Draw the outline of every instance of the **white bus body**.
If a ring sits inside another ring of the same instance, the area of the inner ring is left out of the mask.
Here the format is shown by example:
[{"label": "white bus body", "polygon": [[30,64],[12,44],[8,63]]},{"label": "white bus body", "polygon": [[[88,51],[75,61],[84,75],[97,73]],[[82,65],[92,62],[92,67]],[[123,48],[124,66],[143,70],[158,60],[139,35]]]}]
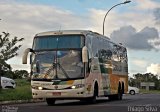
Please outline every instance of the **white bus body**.
[{"label": "white bus body", "polygon": [[95,104],[96,100],[96,97],[104,96],[108,96],[110,100],[115,99],[122,99],[122,94],[127,92],[128,86],[128,71],[127,52],[126,48],[121,45],[113,43],[110,39],[104,36],[97,33],[91,31],[79,30],[73,30],[71,31],[55,31],[40,33],[35,36],[32,49],[27,49],[24,54],[23,59],[23,63],[26,64],[27,62],[27,56],[29,52],[31,52],[31,56],[30,60],[31,64],[31,80],[32,94],[33,98],[46,98],[48,105],[53,105],[55,102],[55,100],[62,99],[77,99],[90,101]]}]

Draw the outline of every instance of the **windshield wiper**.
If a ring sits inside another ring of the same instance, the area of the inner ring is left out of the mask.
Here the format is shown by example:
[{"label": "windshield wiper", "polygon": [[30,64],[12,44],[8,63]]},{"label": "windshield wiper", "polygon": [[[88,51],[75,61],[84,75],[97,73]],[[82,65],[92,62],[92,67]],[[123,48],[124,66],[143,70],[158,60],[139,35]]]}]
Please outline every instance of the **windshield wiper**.
[{"label": "windshield wiper", "polygon": [[67,73],[63,68],[60,63],[56,63],[61,69],[64,74],[66,77],[66,78],[70,78]]},{"label": "windshield wiper", "polygon": [[[48,75],[52,72],[51,71],[55,72],[53,71],[56,70],[56,72],[58,67],[62,70],[63,74],[67,77],[65,78],[70,78],[67,73],[63,68],[60,63],[53,63],[51,67],[47,70],[46,75]],[[58,78],[57,74],[58,75],[57,71],[56,74],[53,76],[57,76],[55,77]]]},{"label": "windshield wiper", "polygon": [[[61,68],[62,71],[66,77],[66,78],[70,78],[69,77],[67,73],[63,68],[59,62],[58,62],[57,49],[56,51],[55,63],[56,69],[56,78],[58,78],[57,70],[57,66],[58,64],[59,68]],[[58,50],[59,39],[58,37],[57,40],[57,48]]]}]

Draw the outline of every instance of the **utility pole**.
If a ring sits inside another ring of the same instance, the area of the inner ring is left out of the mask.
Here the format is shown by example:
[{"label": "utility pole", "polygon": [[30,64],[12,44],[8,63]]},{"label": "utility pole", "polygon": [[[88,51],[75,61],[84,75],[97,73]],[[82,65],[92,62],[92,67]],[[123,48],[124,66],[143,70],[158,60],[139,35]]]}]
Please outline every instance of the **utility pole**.
[{"label": "utility pole", "polygon": [[125,2],[117,4],[113,6],[109,9],[105,15],[103,22],[103,36],[104,34],[104,27],[105,19],[108,14],[114,7],[124,4],[130,3],[131,1],[126,0]]}]

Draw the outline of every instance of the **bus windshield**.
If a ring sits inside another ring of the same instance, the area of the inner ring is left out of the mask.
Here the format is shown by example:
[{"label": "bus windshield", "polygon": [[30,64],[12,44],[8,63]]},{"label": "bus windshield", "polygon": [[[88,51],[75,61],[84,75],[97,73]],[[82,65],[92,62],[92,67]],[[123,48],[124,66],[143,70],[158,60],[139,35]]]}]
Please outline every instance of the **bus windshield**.
[{"label": "bus windshield", "polygon": [[41,50],[52,49],[56,49],[71,48],[69,49],[76,48],[82,48],[84,44],[84,43],[83,39],[84,40],[82,35],[50,35],[48,36],[39,36],[35,37],[33,45],[33,50]]},{"label": "bus windshield", "polygon": [[33,76],[32,74],[32,79],[44,79],[61,80],[72,79],[79,78],[83,78],[83,66],[81,58],[81,54],[80,50],[59,50],[57,51],[47,51],[37,52],[33,57],[32,68]]}]

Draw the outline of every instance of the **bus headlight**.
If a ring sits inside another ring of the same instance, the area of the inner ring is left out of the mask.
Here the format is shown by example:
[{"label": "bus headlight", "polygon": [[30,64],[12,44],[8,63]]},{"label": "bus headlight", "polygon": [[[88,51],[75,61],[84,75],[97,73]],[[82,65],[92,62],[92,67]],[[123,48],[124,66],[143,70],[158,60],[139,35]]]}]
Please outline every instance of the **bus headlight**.
[{"label": "bus headlight", "polygon": [[43,88],[42,87],[38,87],[38,90],[42,90]]},{"label": "bus headlight", "polygon": [[43,87],[39,86],[32,86],[32,89],[41,90],[43,90]]},{"label": "bus headlight", "polygon": [[70,87],[73,89],[74,89],[77,87],[75,86]]},{"label": "bus headlight", "polygon": [[76,84],[78,85],[74,85],[70,88],[74,89],[83,88],[84,86],[84,84]]}]

